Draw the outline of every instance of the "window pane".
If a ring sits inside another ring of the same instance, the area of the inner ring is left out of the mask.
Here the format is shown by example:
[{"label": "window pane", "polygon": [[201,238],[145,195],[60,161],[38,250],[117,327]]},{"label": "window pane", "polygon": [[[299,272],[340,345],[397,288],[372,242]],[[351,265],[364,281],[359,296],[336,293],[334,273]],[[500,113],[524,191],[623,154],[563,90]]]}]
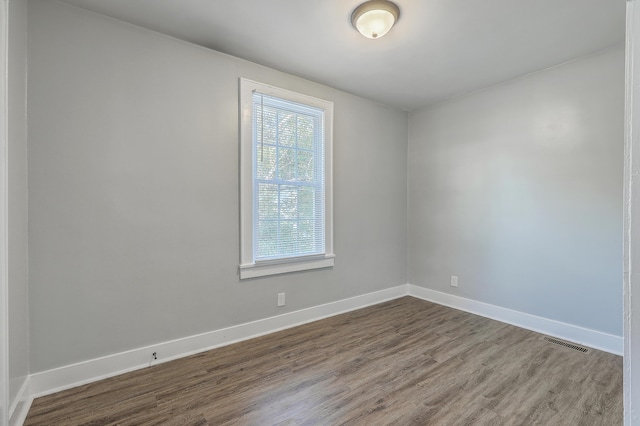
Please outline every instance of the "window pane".
[{"label": "window pane", "polygon": [[285,146],[295,146],[296,130],[296,114],[289,112],[280,111],[279,115],[278,132],[278,144]]},{"label": "window pane", "polygon": [[289,181],[295,179],[295,149],[289,148],[278,148],[278,175],[279,179]]},{"label": "window pane", "polygon": [[301,219],[312,219],[314,216],[314,207],[315,201],[314,196],[315,192],[314,188],[308,187],[300,187],[298,191],[298,217]]},{"label": "window pane", "polygon": [[275,179],[276,175],[276,146],[266,145],[258,143],[257,146],[256,162],[257,162],[256,168],[257,178],[263,180]]},{"label": "window pane", "polygon": [[282,185],[280,189],[280,219],[297,219],[297,187],[293,186]]},{"label": "window pane", "polygon": [[278,185],[272,184],[258,184],[258,220],[273,219],[278,219]]},{"label": "window pane", "polygon": [[309,151],[297,151],[297,165],[298,167],[297,180],[303,182],[312,182],[314,179],[314,169],[313,152]]},{"label": "window pane", "polygon": [[278,225],[276,221],[259,221],[258,223],[256,247],[256,257],[260,258],[277,256],[278,252],[277,247],[278,236],[277,235]]},{"label": "window pane", "polygon": [[264,140],[258,139],[258,141],[270,144],[276,144],[277,126],[277,109],[266,106],[265,105],[263,114],[264,120],[261,127],[257,130],[260,135],[261,130],[264,129]]},{"label": "window pane", "polygon": [[280,254],[289,255],[296,254],[297,248],[297,221],[280,221]]},{"label": "window pane", "polygon": [[298,148],[311,149],[313,148],[313,144],[314,122],[313,117],[302,115],[298,115]]},{"label": "window pane", "polygon": [[298,222],[299,252],[304,253],[310,253],[315,251],[315,243],[314,239],[315,235],[314,226],[314,222],[311,220],[302,220]]}]

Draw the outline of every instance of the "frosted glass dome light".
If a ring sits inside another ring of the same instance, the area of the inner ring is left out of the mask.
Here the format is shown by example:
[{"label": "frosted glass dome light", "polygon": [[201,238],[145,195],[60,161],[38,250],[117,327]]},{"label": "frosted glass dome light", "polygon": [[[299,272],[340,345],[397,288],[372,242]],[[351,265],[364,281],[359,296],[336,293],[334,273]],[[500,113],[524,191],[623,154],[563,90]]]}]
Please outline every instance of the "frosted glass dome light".
[{"label": "frosted glass dome light", "polygon": [[391,28],[399,18],[400,11],[397,5],[388,0],[370,0],[357,7],[353,12],[351,17],[352,25],[364,36],[371,39],[379,38],[385,35]]}]

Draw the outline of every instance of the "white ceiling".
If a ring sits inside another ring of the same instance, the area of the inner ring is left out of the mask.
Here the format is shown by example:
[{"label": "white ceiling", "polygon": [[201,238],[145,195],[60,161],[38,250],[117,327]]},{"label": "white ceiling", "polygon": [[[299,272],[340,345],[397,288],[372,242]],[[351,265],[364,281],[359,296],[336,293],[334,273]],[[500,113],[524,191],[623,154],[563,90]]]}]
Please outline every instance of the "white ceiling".
[{"label": "white ceiling", "polygon": [[383,39],[369,40],[358,34],[350,24],[350,13],[363,0],[62,0],[68,3],[89,9],[197,44],[293,74],[406,110],[414,109],[579,57],[624,42],[625,0],[395,0],[402,12],[398,23]]}]

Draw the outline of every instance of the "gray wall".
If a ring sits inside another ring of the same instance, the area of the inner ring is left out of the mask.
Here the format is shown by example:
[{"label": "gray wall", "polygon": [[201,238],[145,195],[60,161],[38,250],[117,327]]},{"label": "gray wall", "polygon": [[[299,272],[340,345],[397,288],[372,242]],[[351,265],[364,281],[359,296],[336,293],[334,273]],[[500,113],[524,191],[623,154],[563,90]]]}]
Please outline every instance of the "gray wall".
[{"label": "gray wall", "polygon": [[[624,76],[624,53],[621,47],[496,86],[431,108],[412,112],[409,119],[408,228],[408,278],[410,283],[523,312],[620,336],[622,331],[622,204]],[[449,285],[451,275],[459,275],[459,287],[455,289]]]},{"label": "gray wall", "polygon": [[9,5],[9,23],[8,116],[8,183],[9,225],[8,254],[9,338],[9,389],[10,405],[14,401],[29,372],[28,273],[27,229],[27,133],[26,110],[27,42],[26,38],[27,26],[27,13],[26,0],[10,0]]},{"label": "gray wall", "polygon": [[[51,1],[35,1],[29,4],[29,221],[31,337],[31,368],[34,372],[362,294],[406,283],[406,220],[407,114],[324,86]],[[334,155],[335,267],[331,270],[314,271],[239,282],[237,270],[239,261],[238,186],[238,77],[245,77],[333,101],[335,110]],[[276,293],[287,292],[287,307],[276,308]]]}]

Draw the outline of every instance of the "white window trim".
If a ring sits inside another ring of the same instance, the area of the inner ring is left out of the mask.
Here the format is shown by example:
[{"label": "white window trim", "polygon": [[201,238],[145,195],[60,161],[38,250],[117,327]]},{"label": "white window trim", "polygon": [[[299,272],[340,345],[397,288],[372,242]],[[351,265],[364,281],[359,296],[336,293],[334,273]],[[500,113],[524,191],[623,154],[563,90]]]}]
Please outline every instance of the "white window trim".
[{"label": "white window trim", "polygon": [[[240,279],[253,278],[263,276],[306,270],[330,267],[334,266],[333,235],[332,160],[333,120],[333,102],[327,101],[240,77],[239,91],[240,107],[240,226]],[[320,255],[296,257],[256,262],[253,257],[253,145],[252,122],[252,95],[254,91],[299,103],[316,107],[324,110],[324,150],[325,218],[325,253]]]}]

